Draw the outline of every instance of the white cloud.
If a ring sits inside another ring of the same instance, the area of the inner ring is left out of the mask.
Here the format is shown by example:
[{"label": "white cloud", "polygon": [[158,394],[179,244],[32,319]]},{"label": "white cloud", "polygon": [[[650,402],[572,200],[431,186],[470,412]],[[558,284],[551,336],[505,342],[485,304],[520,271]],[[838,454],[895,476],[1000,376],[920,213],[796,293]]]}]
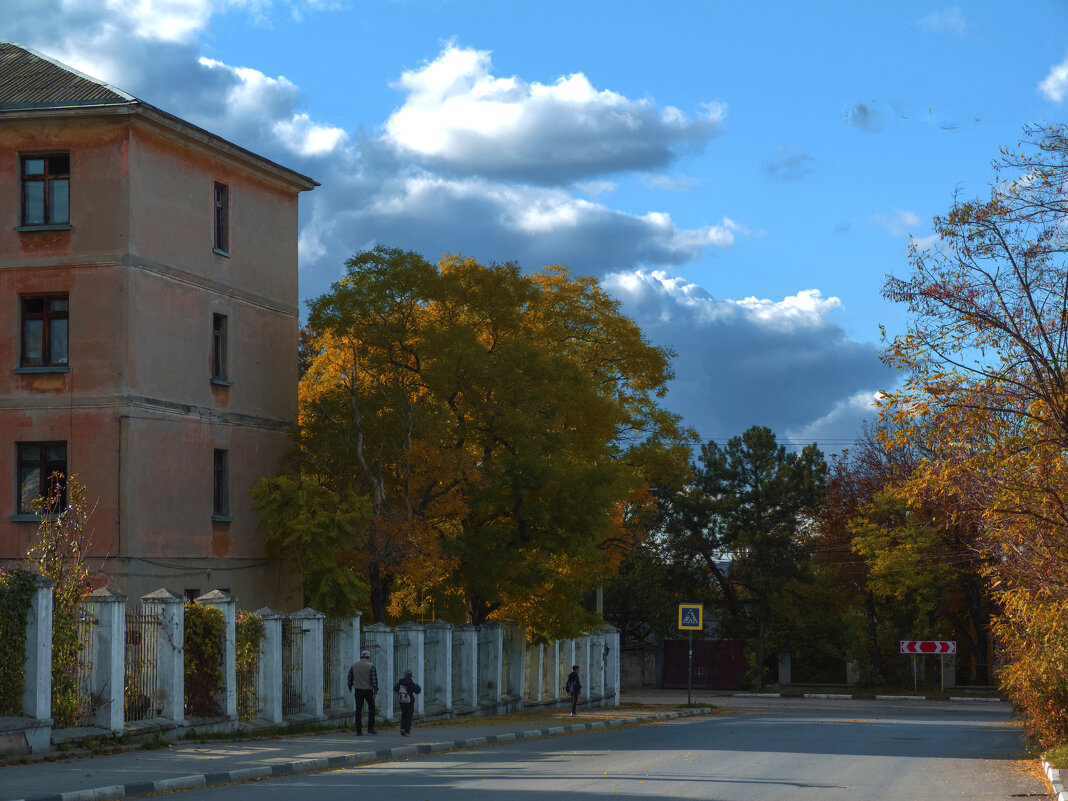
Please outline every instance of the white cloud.
[{"label": "white cloud", "polygon": [[289,120],[277,120],[273,127],[273,132],[290,151],[305,156],[323,156],[338,150],[348,139],[347,133],[341,128],[313,123],[307,113],[294,114]]},{"label": "white cloud", "polygon": [[829,412],[805,425],[786,430],[782,439],[795,442],[820,442],[825,454],[836,453],[850,446],[865,422],[873,422],[879,414],[872,391],[862,390],[835,403]]},{"label": "white cloud", "polygon": [[574,187],[577,190],[591,197],[595,197],[614,192],[618,189],[618,182],[603,180],[591,180],[576,183]]},{"label": "white cloud", "polygon": [[[134,34],[140,38],[163,42],[178,43],[187,43],[193,40],[196,34],[205,28],[214,12],[225,3],[208,0],[104,0],[104,7],[118,18],[124,18]],[[92,6],[92,2],[81,5]]]},{"label": "white cloud", "polygon": [[419,159],[426,167],[539,183],[568,183],[592,175],[624,171],[661,169],[677,157],[677,146],[701,144],[719,133],[726,110],[722,104],[706,104],[693,120],[671,105],[660,109],[647,99],[633,100],[610,90],[596,90],[582,72],[560,77],[552,85],[526,81],[518,77],[494,77],[489,52],[449,45],[433,60],[418,69],[404,72],[394,86],[407,94],[404,103],[385,123],[386,140],[400,151]]},{"label": "white cloud", "polygon": [[926,236],[918,237],[914,236],[911,241],[917,250],[927,250],[933,247],[933,246],[941,244],[941,241],[937,234],[933,234]]},{"label": "white cloud", "polygon": [[967,35],[969,28],[969,24],[962,10],[957,5],[928,13],[918,21],[919,28],[926,33],[947,33],[954,36],[963,37]]},{"label": "white cloud", "polygon": [[922,222],[921,218],[913,212],[900,210],[895,210],[891,215],[877,214],[873,216],[874,221],[895,236],[906,236],[911,234]]},{"label": "white cloud", "polygon": [[1061,103],[1068,91],[1068,57],[1064,61],[1052,67],[1048,75],[1038,85],[1038,89],[1041,94],[1054,103]]},{"label": "white cloud", "polygon": [[695,187],[699,183],[697,179],[689,176],[680,176],[676,177],[660,174],[654,174],[647,177],[647,183],[654,188],[670,191],[677,192],[687,191]]}]

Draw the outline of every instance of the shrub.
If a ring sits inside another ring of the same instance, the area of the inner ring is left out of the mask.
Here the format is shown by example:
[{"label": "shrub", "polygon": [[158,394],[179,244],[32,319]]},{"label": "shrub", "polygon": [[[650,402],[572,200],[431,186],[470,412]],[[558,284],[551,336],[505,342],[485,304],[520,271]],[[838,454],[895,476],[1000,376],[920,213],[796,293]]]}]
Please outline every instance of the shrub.
[{"label": "shrub", "polygon": [[221,610],[188,602],[185,606],[184,647],[185,713],[192,717],[208,717],[220,714],[218,696],[223,683],[223,642],[225,634],[225,619]]},{"label": "shrub", "polygon": [[262,617],[253,613],[238,611],[236,623],[236,668],[238,717],[242,720],[250,720],[258,713],[257,690],[257,680],[260,661],[259,650],[264,631]]},{"label": "shrub", "polygon": [[25,679],[24,675],[26,640],[26,626],[29,609],[35,591],[33,574],[25,571],[0,568],[0,716],[19,716],[23,714],[22,701]]}]

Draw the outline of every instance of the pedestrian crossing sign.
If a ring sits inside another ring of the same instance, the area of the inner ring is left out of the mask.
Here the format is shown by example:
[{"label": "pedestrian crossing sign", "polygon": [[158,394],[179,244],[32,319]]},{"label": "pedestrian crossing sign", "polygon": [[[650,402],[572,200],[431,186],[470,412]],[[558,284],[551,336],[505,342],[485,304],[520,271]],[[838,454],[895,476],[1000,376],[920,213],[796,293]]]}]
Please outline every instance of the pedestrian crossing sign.
[{"label": "pedestrian crossing sign", "polygon": [[679,605],[679,617],[678,628],[681,630],[703,630],[703,604],[683,603]]}]

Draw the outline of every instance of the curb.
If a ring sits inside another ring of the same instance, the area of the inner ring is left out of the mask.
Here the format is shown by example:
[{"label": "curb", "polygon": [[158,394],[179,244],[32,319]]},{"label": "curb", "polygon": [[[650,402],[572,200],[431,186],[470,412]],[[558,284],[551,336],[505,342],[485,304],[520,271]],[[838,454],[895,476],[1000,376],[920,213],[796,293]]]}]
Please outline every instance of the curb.
[{"label": "curb", "polygon": [[941,701],[964,702],[1006,702],[1005,698],[997,697],[965,696],[956,697],[909,695],[883,695],[861,694],[831,693],[791,693],[771,692],[767,693],[745,692],[730,693],[728,697],[752,698],[823,699],[858,700],[903,701]]},{"label": "curb", "polygon": [[435,743],[421,743],[377,750],[356,752],[327,758],[305,759],[222,772],[176,777],[148,782],[114,785],[55,794],[29,796],[19,801],[111,801],[155,793],[204,788],[215,785],[237,783],[331,769],[341,769],[384,759],[394,759],[430,753],[438,753],[467,748],[494,745],[571,733],[706,714],[710,710],[706,708],[638,717],[511,732]]},{"label": "curb", "polygon": [[1068,791],[1066,791],[1064,783],[1062,779],[1062,770],[1053,768],[1048,762],[1043,761],[1042,764],[1043,769],[1052,787],[1056,801],[1068,801]]}]

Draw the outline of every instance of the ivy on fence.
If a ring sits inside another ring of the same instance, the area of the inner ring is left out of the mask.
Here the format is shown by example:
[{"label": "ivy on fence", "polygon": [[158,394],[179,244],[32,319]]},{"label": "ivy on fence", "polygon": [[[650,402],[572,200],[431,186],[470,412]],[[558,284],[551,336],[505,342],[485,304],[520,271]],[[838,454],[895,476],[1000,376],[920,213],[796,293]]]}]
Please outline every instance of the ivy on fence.
[{"label": "ivy on fence", "polygon": [[185,712],[192,717],[209,717],[219,715],[221,710],[218,700],[218,695],[223,685],[223,644],[225,633],[225,618],[221,610],[188,602],[185,606],[184,646]]},{"label": "ivy on fence", "polygon": [[257,680],[260,662],[260,646],[264,633],[262,616],[238,610],[236,622],[236,668],[238,717],[242,720],[252,720],[258,711],[257,690]]},{"label": "ivy on fence", "polygon": [[35,591],[34,575],[25,571],[0,568],[0,716],[21,716],[23,712],[22,702],[25,683],[26,633],[27,617]]}]

